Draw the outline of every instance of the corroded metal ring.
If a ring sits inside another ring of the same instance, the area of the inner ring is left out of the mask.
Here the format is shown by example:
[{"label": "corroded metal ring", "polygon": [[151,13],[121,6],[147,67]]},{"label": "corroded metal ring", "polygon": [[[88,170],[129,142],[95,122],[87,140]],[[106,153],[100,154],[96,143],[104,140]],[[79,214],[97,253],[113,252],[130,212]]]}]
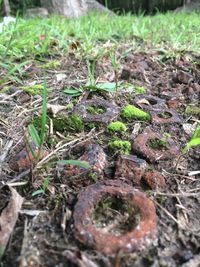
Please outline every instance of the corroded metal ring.
[{"label": "corroded metal ring", "polygon": [[156,162],[160,160],[172,159],[179,156],[180,152],[174,141],[170,138],[167,138],[166,142],[167,146],[166,149],[153,148],[149,146],[149,141],[154,140],[161,140],[165,138],[162,134],[153,131],[149,128],[147,128],[143,133],[138,135],[134,140],[132,146],[134,152],[142,156],[151,162]]},{"label": "corroded metal ring", "polygon": [[[128,253],[133,251],[140,250],[144,248],[156,240],[157,225],[156,220],[157,222],[155,207],[153,201],[147,198],[145,194],[134,188],[118,180],[107,180],[88,186],[85,190],[79,194],[77,203],[75,207],[73,216],[75,229],[75,235],[78,240],[86,245],[93,246],[102,253],[109,254],[116,253],[120,251],[124,253]],[[97,229],[92,220],[93,215],[95,208],[95,206],[105,195],[114,196],[122,199],[126,199],[130,205],[132,205],[138,209],[140,220],[136,227],[129,231],[117,236],[113,233],[103,231],[103,229]]]},{"label": "corroded metal ring", "polygon": [[[178,114],[175,110],[169,109],[164,109],[160,110],[156,110],[150,111],[151,116],[151,120],[153,124],[158,124],[175,123],[180,123],[181,121],[181,120]],[[164,114],[169,115],[166,117],[162,116],[162,113],[164,116]]]},{"label": "corroded metal ring", "polygon": [[[75,106],[74,111],[86,122],[101,122],[106,124],[113,120],[117,115],[118,115],[119,111],[118,107],[113,103],[105,100],[99,99],[91,99],[93,100],[88,100],[80,102],[80,103]],[[105,108],[107,110],[103,113],[99,114],[91,114],[87,112],[87,108],[92,105],[101,107]]]},{"label": "corroded metal ring", "polygon": [[[142,109],[147,110],[157,110],[165,107],[166,109],[166,102],[165,100],[158,97],[152,95],[148,95],[140,94],[141,95],[137,95],[134,100],[134,104],[135,104]],[[147,103],[144,102],[146,101]]]},{"label": "corroded metal ring", "polygon": [[105,168],[106,162],[106,155],[104,152],[103,148],[99,145],[95,143],[91,143],[87,142],[83,145],[84,152],[78,160],[81,161],[88,163],[90,167],[87,169],[82,167],[71,165],[67,165],[57,164],[57,169],[61,172],[61,176],[63,176],[66,178],[68,178],[83,174],[88,174],[88,172],[98,173],[102,173],[104,168]]}]

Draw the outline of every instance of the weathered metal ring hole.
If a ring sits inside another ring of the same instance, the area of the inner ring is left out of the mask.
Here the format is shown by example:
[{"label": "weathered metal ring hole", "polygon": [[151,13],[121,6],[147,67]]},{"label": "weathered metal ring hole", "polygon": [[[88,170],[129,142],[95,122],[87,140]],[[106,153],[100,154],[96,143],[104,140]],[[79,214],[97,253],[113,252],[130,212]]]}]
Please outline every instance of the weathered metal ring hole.
[{"label": "weathered metal ring hole", "polygon": [[[152,105],[152,106],[157,104],[158,103],[157,100],[156,100],[152,98],[148,99],[149,104]],[[145,107],[147,105],[148,107],[148,104],[144,103]]]},{"label": "weathered metal ring hole", "polygon": [[97,229],[101,229],[105,233],[111,233],[116,236],[119,236],[131,231],[140,223],[140,212],[138,208],[131,203],[125,198],[121,196],[116,196],[107,194],[103,194],[101,200],[96,204],[96,208],[94,210],[92,219],[93,223]]},{"label": "weathered metal ring hole", "polygon": [[102,114],[106,112],[107,110],[106,108],[100,105],[91,105],[86,108],[87,113],[91,114],[92,115]]},{"label": "weathered metal ring hole", "polygon": [[161,112],[157,114],[158,117],[163,119],[167,119],[172,118],[173,115],[169,112],[165,111],[163,112]]},{"label": "weathered metal ring hole", "polygon": [[147,146],[151,148],[151,149],[158,150],[167,150],[168,148],[168,144],[166,140],[164,140],[157,138],[152,138],[147,141]]}]

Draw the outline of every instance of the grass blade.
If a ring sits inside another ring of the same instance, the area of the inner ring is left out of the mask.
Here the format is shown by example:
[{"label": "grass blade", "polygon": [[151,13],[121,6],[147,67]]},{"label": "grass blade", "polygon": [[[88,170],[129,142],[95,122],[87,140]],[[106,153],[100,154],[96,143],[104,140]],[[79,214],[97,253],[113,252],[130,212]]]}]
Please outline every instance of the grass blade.
[{"label": "grass blade", "polygon": [[46,120],[47,116],[47,93],[46,78],[44,81],[43,97],[43,101],[42,116],[41,134],[40,136],[41,144],[42,145],[44,141],[45,135]]},{"label": "grass blade", "polygon": [[58,164],[63,165],[71,165],[80,167],[85,169],[89,169],[91,167],[89,163],[84,161],[76,160],[61,160],[57,162]]},{"label": "grass blade", "polygon": [[29,124],[31,125],[28,125],[28,130],[29,134],[31,137],[33,141],[37,147],[40,147],[41,143],[41,140],[37,131],[34,125],[33,124]]}]

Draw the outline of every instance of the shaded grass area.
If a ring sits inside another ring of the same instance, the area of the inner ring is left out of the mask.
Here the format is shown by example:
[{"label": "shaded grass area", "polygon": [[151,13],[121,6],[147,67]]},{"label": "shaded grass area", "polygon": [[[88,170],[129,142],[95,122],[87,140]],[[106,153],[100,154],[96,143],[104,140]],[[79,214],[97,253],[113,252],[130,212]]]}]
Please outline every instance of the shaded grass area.
[{"label": "shaded grass area", "polygon": [[105,52],[106,48],[102,47],[96,51],[95,50],[99,42],[105,42],[109,40],[116,45],[118,41],[124,42],[128,41],[132,43],[134,49],[140,49],[144,50],[151,49],[190,50],[198,52],[200,45],[200,19],[198,14],[193,13],[189,14],[185,13],[169,13],[165,14],[158,14],[154,16],[135,16],[131,15],[117,16],[109,16],[101,14],[90,14],[78,19],[69,19],[58,17],[53,17],[41,19],[30,19],[26,20],[19,18],[16,24],[5,29],[0,35],[0,53],[1,57],[9,56],[12,59],[22,59],[33,58],[37,56],[47,56],[51,54],[62,54],[68,52],[72,41],[77,40],[81,43],[79,47],[82,55],[101,54]]}]

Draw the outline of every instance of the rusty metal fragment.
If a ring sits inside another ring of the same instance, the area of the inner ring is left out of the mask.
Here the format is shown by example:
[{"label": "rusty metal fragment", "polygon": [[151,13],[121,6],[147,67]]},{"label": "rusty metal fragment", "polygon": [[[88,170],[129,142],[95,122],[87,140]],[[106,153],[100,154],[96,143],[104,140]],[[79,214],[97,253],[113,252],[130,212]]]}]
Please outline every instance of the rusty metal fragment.
[{"label": "rusty metal fragment", "polygon": [[[100,99],[91,99],[93,100],[88,100],[80,102],[80,103],[75,106],[74,111],[86,122],[99,122],[107,124],[108,123],[111,121],[118,115],[119,111],[118,107],[112,102]],[[88,106],[89,108],[90,106],[101,107],[105,108],[107,110],[103,113],[99,114],[90,114],[87,110]]]},{"label": "rusty metal fragment", "polygon": [[151,95],[140,94],[135,97],[134,102],[136,105],[142,109],[150,111],[153,110],[158,110],[162,108],[166,108],[166,102],[165,100],[155,96]]},{"label": "rusty metal fragment", "polygon": [[117,161],[116,166],[115,177],[118,178],[123,179],[129,182],[129,181],[134,185],[140,185],[140,182],[143,175],[147,166],[147,164],[145,160],[141,159],[134,155],[120,155]]},{"label": "rusty metal fragment", "polygon": [[[105,254],[111,254],[119,252],[128,253],[134,251],[141,250],[150,245],[156,238],[157,227],[156,220],[157,222],[155,207],[153,201],[147,198],[145,194],[134,188],[118,180],[106,180],[89,186],[82,192],[78,196],[78,201],[75,207],[73,216],[74,220],[75,236],[80,242],[92,247]],[[109,231],[105,231],[105,229],[100,229],[96,227],[92,219],[95,208],[98,203],[105,195],[113,196],[120,200],[121,198],[137,209],[140,217],[138,224],[134,227],[123,234],[117,235]]]},{"label": "rusty metal fragment", "polygon": [[[86,174],[91,171],[95,173],[102,173],[104,168],[105,168],[106,162],[106,155],[102,147],[99,145],[95,143],[85,143],[83,147],[84,151],[80,158],[77,160],[82,161],[89,163],[90,166],[91,167],[86,169],[82,167],[70,165],[58,166],[58,167],[61,171],[61,175],[65,177],[70,177],[79,175]],[[61,170],[60,168],[61,166]]]},{"label": "rusty metal fragment", "polygon": [[[39,148],[33,143],[35,142],[30,142],[29,145],[31,146],[31,150],[28,146],[28,145],[26,146],[18,153],[13,157],[11,159],[9,163],[10,168],[15,171],[19,172],[20,171],[28,170],[30,168],[34,165],[35,159],[33,154],[32,152],[33,150],[36,156],[39,150]],[[40,158],[38,159],[41,159],[46,156],[47,156],[49,152],[45,149],[41,149],[40,154]]]},{"label": "rusty metal fragment", "polygon": [[[157,162],[161,160],[172,159],[177,157],[180,155],[180,151],[175,142],[171,138],[167,138],[163,135],[157,132],[152,131],[150,128],[147,128],[143,133],[138,135],[133,141],[132,146],[134,152],[142,156],[151,162]],[[155,148],[151,147],[150,143],[153,141],[159,142],[159,140],[164,142],[166,146]]]},{"label": "rusty metal fragment", "polygon": [[174,81],[178,83],[189,84],[193,81],[194,81],[194,77],[189,73],[181,70],[180,71],[179,70],[173,78]]},{"label": "rusty metal fragment", "polygon": [[151,120],[153,124],[158,124],[175,123],[180,123],[181,121],[181,120],[178,114],[175,110],[169,109],[162,109],[158,110],[150,111],[151,116]]},{"label": "rusty metal fragment", "polygon": [[147,184],[151,189],[155,190],[159,188],[160,189],[162,189],[166,187],[165,179],[163,175],[159,172],[154,170],[150,171],[146,171],[143,177],[143,178]]}]

